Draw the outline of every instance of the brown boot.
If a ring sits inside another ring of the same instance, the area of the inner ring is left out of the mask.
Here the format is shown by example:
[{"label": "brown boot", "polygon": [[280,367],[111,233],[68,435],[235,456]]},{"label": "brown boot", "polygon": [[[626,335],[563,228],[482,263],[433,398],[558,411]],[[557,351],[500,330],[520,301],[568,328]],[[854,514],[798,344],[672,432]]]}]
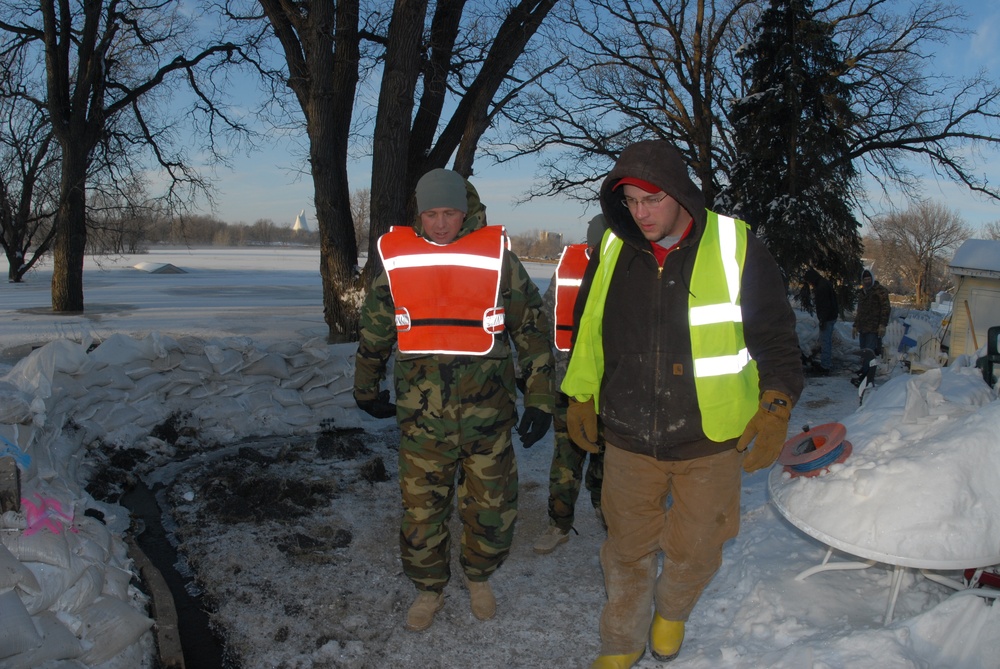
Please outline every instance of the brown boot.
[{"label": "brown boot", "polygon": [[444,594],[431,591],[420,591],[410,608],[404,625],[405,629],[416,632],[426,630],[432,625],[435,613],[444,607]]},{"label": "brown boot", "polygon": [[487,620],[494,617],[496,610],[496,600],[488,581],[471,581],[466,575],[465,580],[470,596],[471,609],[474,616],[480,620]]}]

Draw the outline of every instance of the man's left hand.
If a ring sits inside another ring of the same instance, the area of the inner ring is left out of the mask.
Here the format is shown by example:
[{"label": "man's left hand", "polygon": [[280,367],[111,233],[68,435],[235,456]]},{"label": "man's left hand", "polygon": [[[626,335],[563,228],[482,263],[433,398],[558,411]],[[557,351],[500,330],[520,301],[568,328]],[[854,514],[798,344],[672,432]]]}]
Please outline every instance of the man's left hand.
[{"label": "man's left hand", "polygon": [[516,430],[524,448],[529,448],[546,434],[552,422],[552,415],[542,410],[535,407],[526,407],[523,416],[519,425]]},{"label": "man's left hand", "polygon": [[777,391],[770,390],[763,393],[758,410],[748,423],[737,445],[737,450],[742,452],[746,450],[751,441],[755,441],[753,448],[746,456],[743,465],[744,470],[749,473],[772,465],[778,456],[787,436],[787,428],[793,401],[786,395]]}]

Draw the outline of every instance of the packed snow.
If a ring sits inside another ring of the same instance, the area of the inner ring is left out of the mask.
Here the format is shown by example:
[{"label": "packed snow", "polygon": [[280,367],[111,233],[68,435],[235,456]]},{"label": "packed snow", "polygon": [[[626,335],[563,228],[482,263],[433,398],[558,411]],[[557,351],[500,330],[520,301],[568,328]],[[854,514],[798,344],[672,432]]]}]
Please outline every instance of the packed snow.
[{"label": "packed snow", "polygon": [[[114,493],[113,472],[142,478],[171,510],[166,521],[183,556],[180,568],[195,572],[189,590],[203,592],[234,667],[587,667],[599,651],[598,621],[604,595],[598,552],[604,534],[582,493],[572,539],[548,556],[535,555],[530,547],[546,526],[547,480],[553,433],[530,449],[517,448],[520,483],[519,518],[511,557],[491,581],[499,603],[495,620],[475,620],[458,577],[446,589],[446,605],[426,633],[404,632],[401,622],[415,592],[399,566],[395,422],[374,420],[355,408],[351,396],[353,345],[327,345],[317,250],[282,247],[232,250],[157,249],[147,254],[86,261],[84,314],[54,316],[49,308],[50,270],[42,267],[20,284],[0,285],[0,454],[13,459],[21,471],[23,510],[0,517],[0,667],[98,667],[113,669],[151,666],[154,647],[147,595],[131,581],[132,564],[123,540],[131,521],[121,505],[93,498],[95,480]],[[837,323],[833,376],[809,379],[791,418],[790,436],[807,426],[841,422],[853,450],[847,459],[816,476],[792,476],[780,466],[744,477],[741,534],[726,547],[723,566],[695,608],[675,667],[996,667],[1000,651],[1000,613],[981,589],[958,590],[964,569],[1000,563],[1000,448],[1000,403],[970,358],[941,369],[934,360],[886,359],[863,401],[849,380],[859,361],[848,323]],[[893,351],[903,335],[933,339],[934,316],[900,313],[886,344]],[[797,331],[805,354],[816,348],[816,319],[800,312]],[[872,559],[866,569],[826,570],[795,578],[824,561],[828,547],[836,548],[828,565]],[[528,262],[528,270],[543,292],[555,267]],[[894,565],[905,566],[890,621]],[[185,273],[163,274],[134,269],[138,265],[178,267]],[[661,666],[648,655],[637,667]],[[203,665],[186,653],[188,668]]]}]

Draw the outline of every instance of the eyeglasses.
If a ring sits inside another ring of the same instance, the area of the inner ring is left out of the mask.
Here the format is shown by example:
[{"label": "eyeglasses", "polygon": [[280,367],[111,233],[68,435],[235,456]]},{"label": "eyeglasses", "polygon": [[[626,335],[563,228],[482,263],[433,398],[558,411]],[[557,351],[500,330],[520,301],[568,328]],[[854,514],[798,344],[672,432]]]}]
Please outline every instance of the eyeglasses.
[{"label": "eyeglasses", "polygon": [[667,196],[665,193],[661,195],[648,196],[640,199],[630,197],[626,197],[620,201],[623,206],[630,210],[635,210],[640,204],[649,209],[655,208],[663,202]]}]

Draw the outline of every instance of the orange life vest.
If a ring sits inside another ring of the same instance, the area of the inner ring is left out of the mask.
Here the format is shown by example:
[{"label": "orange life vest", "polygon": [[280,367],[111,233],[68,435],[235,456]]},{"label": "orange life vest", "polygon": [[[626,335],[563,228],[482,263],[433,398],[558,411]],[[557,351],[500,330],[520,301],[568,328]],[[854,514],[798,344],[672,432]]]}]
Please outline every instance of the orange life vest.
[{"label": "orange life vest", "polygon": [[571,346],[574,306],[590,256],[588,244],[581,243],[566,246],[561,255],[555,274],[556,286],[555,290],[554,339],[555,347],[561,351],[569,351]]},{"label": "orange life vest", "polygon": [[504,332],[504,310],[500,303],[500,285],[503,260],[509,242],[503,226],[486,226],[444,245],[433,243],[420,236],[410,227],[394,227],[379,239],[378,250],[386,271],[394,304],[399,352],[410,354],[447,354],[484,355],[493,348],[496,335]]}]

